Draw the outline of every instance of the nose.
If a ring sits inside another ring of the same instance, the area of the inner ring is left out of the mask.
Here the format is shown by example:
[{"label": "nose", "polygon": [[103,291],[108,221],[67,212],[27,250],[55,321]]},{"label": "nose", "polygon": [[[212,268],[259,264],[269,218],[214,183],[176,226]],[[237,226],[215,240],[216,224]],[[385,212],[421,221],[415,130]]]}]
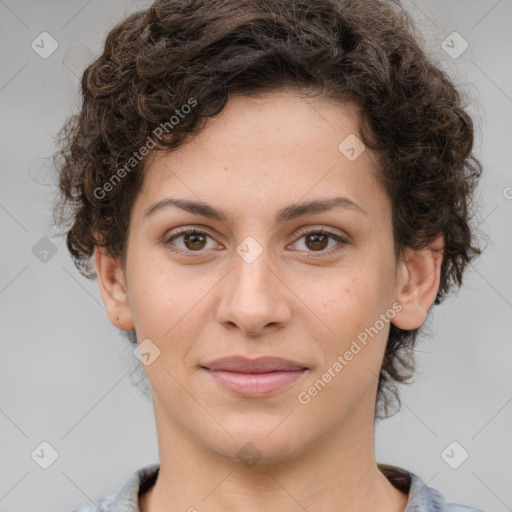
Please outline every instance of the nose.
[{"label": "nose", "polygon": [[287,299],[292,295],[283,279],[276,270],[271,268],[272,262],[268,255],[268,250],[264,250],[255,261],[247,262],[237,254],[234,255],[233,267],[224,280],[224,286],[220,291],[221,297],[217,313],[217,320],[229,330],[238,329],[243,332],[246,336],[255,337],[280,329],[287,324],[291,316],[291,312]]}]

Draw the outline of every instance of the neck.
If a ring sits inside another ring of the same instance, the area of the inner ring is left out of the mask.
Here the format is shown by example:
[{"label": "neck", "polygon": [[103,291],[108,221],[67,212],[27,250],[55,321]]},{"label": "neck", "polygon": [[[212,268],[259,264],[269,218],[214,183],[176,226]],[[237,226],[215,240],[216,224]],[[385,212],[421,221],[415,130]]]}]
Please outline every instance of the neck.
[{"label": "neck", "polygon": [[[243,510],[247,512],[262,512],[271,509],[275,512],[336,510],[340,512],[359,510],[371,510],[375,512],[402,512],[407,504],[407,495],[395,488],[379,470],[375,461],[373,435],[373,421],[363,433],[357,421],[344,427],[343,432],[323,436],[285,460],[263,456],[256,464],[247,467],[236,457],[237,449],[232,457],[214,452],[166,417],[155,401],[155,415],[157,420],[160,455],[160,469],[156,485],[140,498],[139,505],[141,512],[168,512],[179,510],[208,512],[222,510],[228,512]],[[358,431],[351,431],[357,425]]]}]

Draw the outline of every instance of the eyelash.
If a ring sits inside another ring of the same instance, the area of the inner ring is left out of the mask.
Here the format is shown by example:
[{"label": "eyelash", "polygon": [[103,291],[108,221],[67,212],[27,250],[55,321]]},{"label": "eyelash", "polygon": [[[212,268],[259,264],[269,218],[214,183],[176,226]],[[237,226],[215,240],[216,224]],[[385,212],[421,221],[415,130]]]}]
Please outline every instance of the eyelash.
[{"label": "eyelash", "polygon": [[[329,250],[313,251],[308,251],[308,252],[321,254],[321,256],[330,255],[339,251],[344,245],[348,245],[349,243],[346,239],[337,234],[325,229],[313,229],[311,230],[303,231],[298,233],[297,241],[306,236],[315,234],[327,236],[340,244],[340,246]],[[171,242],[183,235],[190,234],[195,234],[204,235],[213,239],[208,233],[198,230],[195,228],[186,228],[188,227],[179,229],[179,231],[175,232],[164,240],[164,244],[171,252],[181,254],[187,253],[187,256],[197,257],[201,256],[204,250],[195,251],[178,249],[171,247]],[[317,256],[308,256],[312,258]]]}]

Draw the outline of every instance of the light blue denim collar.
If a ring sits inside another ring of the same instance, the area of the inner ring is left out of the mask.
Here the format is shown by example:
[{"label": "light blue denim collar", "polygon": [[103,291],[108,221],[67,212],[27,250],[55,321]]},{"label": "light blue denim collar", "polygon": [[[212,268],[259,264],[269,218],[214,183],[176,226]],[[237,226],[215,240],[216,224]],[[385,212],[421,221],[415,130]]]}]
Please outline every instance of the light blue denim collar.
[{"label": "light blue denim collar", "polygon": [[[410,496],[404,512],[485,512],[481,510],[454,503],[447,502],[438,491],[430,487],[417,475],[401,468],[382,464],[378,464],[379,468],[392,484]],[[159,464],[152,464],[136,471],[122,486],[118,491],[101,498],[94,503],[90,503],[76,509],[72,512],[140,512],[138,502],[139,492],[146,490],[153,485],[158,474]]]}]

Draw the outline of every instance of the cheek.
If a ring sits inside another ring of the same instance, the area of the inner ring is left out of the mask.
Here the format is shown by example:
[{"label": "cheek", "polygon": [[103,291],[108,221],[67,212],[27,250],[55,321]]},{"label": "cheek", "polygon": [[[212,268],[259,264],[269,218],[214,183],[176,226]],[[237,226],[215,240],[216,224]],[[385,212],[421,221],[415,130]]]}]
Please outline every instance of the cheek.
[{"label": "cheek", "polygon": [[358,275],[332,283],[327,292],[317,295],[319,316],[325,324],[329,326],[329,336],[322,339],[321,345],[324,355],[322,362],[308,384],[303,391],[309,396],[319,395],[315,398],[316,408],[331,408],[334,403],[337,411],[334,415],[339,419],[356,411],[364,400],[371,402],[378,379],[389,331],[389,321],[381,320],[380,315],[390,309],[386,304],[387,296],[386,290],[380,287],[380,283],[375,274],[360,271]]},{"label": "cheek", "polygon": [[159,345],[165,346],[171,338],[178,340],[183,338],[176,333],[183,333],[193,325],[192,318],[200,312],[200,307],[197,306],[205,292],[204,287],[195,282],[188,277],[187,272],[171,268],[168,261],[162,261],[162,258],[144,258],[142,254],[137,254],[131,260],[132,264],[129,280],[129,288],[130,304],[137,332],[139,337],[149,338]]},{"label": "cheek", "polygon": [[382,318],[391,307],[392,299],[390,281],[376,261],[371,264],[354,266],[349,272],[346,268],[335,277],[329,276],[323,285],[310,288],[308,304],[313,314],[308,314],[312,321],[317,322],[313,317],[317,316],[321,320],[320,325],[325,333],[323,348],[325,356],[324,363],[327,369],[337,361],[338,356],[344,358],[342,374],[345,376],[337,381],[357,382],[364,387],[364,382],[373,380],[372,372],[378,375],[389,331],[389,319]]},{"label": "cheek", "polygon": [[364,328],[369,321],[375,322],[387,299],[387,292],[381,285],[383,281],[374,270],[369,272],[357,267],[349,272],[340,272],[338,276],[332,274],[326,275],[325,280],[315,280],[312,287],[310,282],[304,290],[303,296],[307,297],[306,303],[335,333],[340,335],[344,338],[355,329]]}]

